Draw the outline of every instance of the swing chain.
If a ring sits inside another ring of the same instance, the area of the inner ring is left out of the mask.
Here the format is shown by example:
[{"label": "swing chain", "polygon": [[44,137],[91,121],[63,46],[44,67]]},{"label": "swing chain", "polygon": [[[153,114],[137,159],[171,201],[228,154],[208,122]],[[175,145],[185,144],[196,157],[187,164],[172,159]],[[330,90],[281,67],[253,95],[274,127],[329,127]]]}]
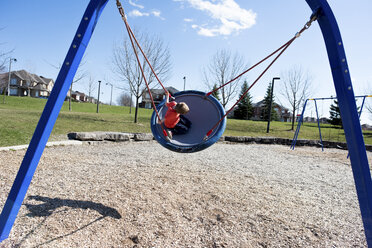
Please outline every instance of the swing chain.
[{"label": "swing chain", "polygon": [[126,16],[123,8],[120,1],[118,0],[116,0],[116,4],[120,14],[122,16],[123,20],[126,20]]},{"label": "swing chain", "polygon": [[318,17],[318,16],[317,12],[311,16],[309,21],[305,24],[304,28],[307,29],[311,26],[312,22],[316,21]]},{"label": "swing chain", "polygon": [[311,26],[312,22],[316,21],[318,16],[318,10],[312,14],[309,21],[307,22],[306,23],[302,29],[298,32],[295,34],[295,38],[296,38],[300,37],[301,33],[308,29]]}]

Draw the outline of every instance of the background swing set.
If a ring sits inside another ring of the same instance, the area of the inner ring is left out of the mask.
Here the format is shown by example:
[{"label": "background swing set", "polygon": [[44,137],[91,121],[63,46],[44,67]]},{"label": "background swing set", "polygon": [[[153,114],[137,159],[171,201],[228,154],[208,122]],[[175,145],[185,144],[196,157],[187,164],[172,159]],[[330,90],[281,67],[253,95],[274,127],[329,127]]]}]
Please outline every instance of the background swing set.
[{"label": "background swing set", "polygon": [[[368,246],[372,246],[372,183],[368,160],[362,133],[351,80],[341,35],[335,18],[331,9],[326,0],[305,0],[313,12],[312,17],[316,17],[322,32],[325,43],[341,113],[346,139],[350,154],[350,159],[363,223]],[[63,103],[85,51],[88,45],[100,16],[108,0],[90,0],[61,68],[50,96],[48,100],[27,150],[0,216],[0,242],[8,237],[17,216],[45,147],[61,109]]]},{"label": "background swing set", "polygon": [[[317,101],[321,101],[328,100],[337,99],[337,97],[330,97],[326,98],[312,98],[306,99],[306,100],[303,107],[302,112],[298,120],[298,122],[296,130],[293,138],[292,143],[290,148],[294,151],[295,147],[297,141],[301,126],[303,124],[304,116],[308,101],[314,101],[314,106],[315,106],[317,122],[319,133],[320,144],[322,149],[322,151],[324,151],[323,140],[321,131],[319,113],[317,103]],[[359,120],[362,113],[364,105],[366,98],[372,97],[372,95],[365,95],[361,96],[355,96],[355,99],[360,98],[364,99],[363,100],[358,114]]]}]

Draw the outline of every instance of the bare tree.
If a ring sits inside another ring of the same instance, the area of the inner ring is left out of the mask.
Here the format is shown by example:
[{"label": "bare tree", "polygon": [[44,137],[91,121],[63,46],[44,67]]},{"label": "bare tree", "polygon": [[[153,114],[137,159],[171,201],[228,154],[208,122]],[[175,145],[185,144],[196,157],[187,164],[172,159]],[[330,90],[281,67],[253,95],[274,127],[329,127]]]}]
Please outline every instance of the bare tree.
[{"label": "bare tree", "polygon": [[132,106],[133,104],[132,100],[131,95],[125,92],[123,93],[122,93],[119,97],[118,101],[120,106]]},{"label": "bare tree", "polygon": [[0,73],[4,72],[5,70],[6,72],[6,66],[9,59],[9,54],[13,51],[3,51],[1,48],[0,51]]},{"label": "bare tree", "polygon": [[[72,90],[74,82],[75,83],[77,83],[83,80],[88,74],[83,68],[86,62],[84,58],[86,57],[84,56],[83,56],[76,73],[70,86],[70,95],[68,99],[69,99],[69,111],[72,111],[71,100]],[[59,70],[60,70],[62,66],[61,62],[59,65],[55,65],[46,61],[47,63],[56,69]]]},{"label": "bare tree", "polygon": [[97,83],[94,78],[91,77],[93,76],[89,76],[88,85],[88,96],[90,97],[92,96],[92,92],[96,90],[97,86]]},{"label": "bare tree", "polygon": [[[135,98],[135,113],[134,122],[137,123],[138,115],[139,99],[145,91],[146,85],[136,58],[129,38],[126,38],[121,46],[116,45],[113,49],[113,70],[122,82],[126,84],[132,94]],[[163,82],[170,76],[171,65],[170,60],[170,55],[168,47],[166,47],[161,39],[156,36],[152,36],[142,33],[135,32],[137,40],[138,40],[143,50],[151,64],[159,79]],[[156,80],[155,76],[152,72],[138,48],[136,48],[143,68],[144,74],[149,85]]]},{"label": "bare tree", "polygon": [[307,73],[304,73],[300,66],[293,66],[293,68],[286,71],[282,73],[281,79],[282,79],[280,95],[282,95],[287,103],[290,105],[292,112],[292,125],[291,130],[294,130],[294,127],[296,112],[299,108],[310,95],[312,92],[311,86],[312,80],[311,76]]},{"label": "bare tree", "polygon": [[[10,57],[14,50],[15,49],[8,50],[3,48],[3,45],[6,43],[0,43],[0,73],[1,73],[5,72],[9,63]],[[5,98],[5,93],[7,88],[8,80],[8,75],[3,75],[3,78],[0,78],[0,93],[1,91],[4,95]],[[0,32],[2,29],[4,28],[0,28]],[[4,97],[3,99],[3,104],[4,102]]]},{"label": "bare tree", "polygon": [[[219,87],[225,84],[245,70],[247,66],[245,64],[243,58],[240,54],[236,53],[233,56],[230,51],[224,50],[218,50],[214,55],[211,60],[209,65],[203,69],[203,79],[205,84],[208,88],[208,90],[212,90],[215,86]],[[244,79],[242,77],[229,84],[219,90],[221,100],[220,101],[224,108],[237,94],[240,88],[239,86],[241,81]]]}]

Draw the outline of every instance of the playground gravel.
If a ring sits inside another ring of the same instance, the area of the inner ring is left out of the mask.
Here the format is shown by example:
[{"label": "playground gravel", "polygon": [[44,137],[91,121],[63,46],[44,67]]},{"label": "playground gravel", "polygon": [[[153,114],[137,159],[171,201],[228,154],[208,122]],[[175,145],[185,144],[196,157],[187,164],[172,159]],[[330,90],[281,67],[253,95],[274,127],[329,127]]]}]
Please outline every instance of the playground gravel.
[{"label": "playground gravel", "polygon": [[[275,145],[237,144],[218,143],[203,151],[191,154],[181,154],[168,151],[154,141],[146,142],[98,143],[94,145],[64,146],[46,148],[9,237],[1,243],[0,247],[366,247],[365,238],[350,163],[344,150],[328,149],[323,152],[317,147],[299,147],[292,151],[286,146]],[[0,207],[2,208],[26,150],[13,151],[0,151]],[[370,162],[372,154],[368,153]]]}]

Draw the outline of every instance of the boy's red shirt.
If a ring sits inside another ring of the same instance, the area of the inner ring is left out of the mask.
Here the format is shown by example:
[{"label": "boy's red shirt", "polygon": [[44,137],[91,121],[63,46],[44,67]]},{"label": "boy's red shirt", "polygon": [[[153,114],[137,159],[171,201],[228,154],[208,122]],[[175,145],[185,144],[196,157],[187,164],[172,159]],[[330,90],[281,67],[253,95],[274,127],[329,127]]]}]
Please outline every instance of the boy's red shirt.
[{"label": "boy's red shirt", "polygon": [[172,101],[165,105],[169,108],[168,109],[165,115],[164,120],[164,125],[168,128],[174,128],[179,121],[180,119],[180,114],[176,112],[173,108],[177,103],[174,101]]}]

